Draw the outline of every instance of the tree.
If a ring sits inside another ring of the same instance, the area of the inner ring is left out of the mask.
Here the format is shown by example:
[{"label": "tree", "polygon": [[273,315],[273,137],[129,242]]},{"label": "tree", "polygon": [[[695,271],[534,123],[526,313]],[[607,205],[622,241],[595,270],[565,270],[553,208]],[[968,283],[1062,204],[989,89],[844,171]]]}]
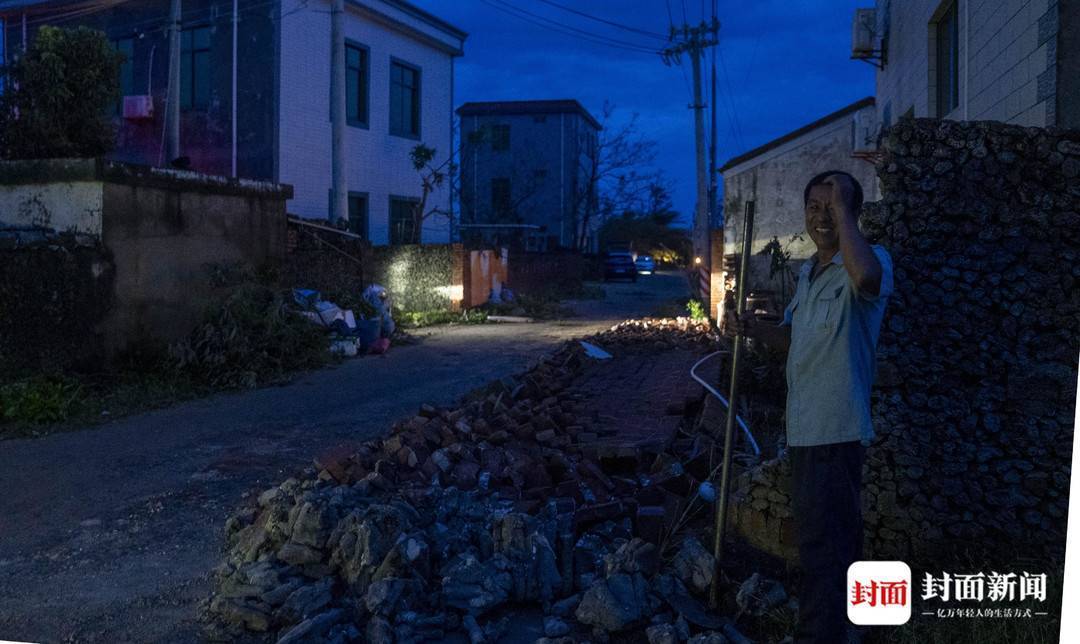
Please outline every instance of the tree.
[{"label": "tree", "polygon": [[125,56],[116,51],[103,33],[83,27],[67,29],[44,26],[37,31],[35,39],[26,53],[1,69],[4,91],[0,99],[0,156],[9,159],[19,159],[102,156],[113,149],[115,134],[109,112],[119,98],[119,70]]},{"label": "tree", "polygon": [[414,146],[410,153],[410,159],[415,170],[419,173],[421,181],[421,198],[415,205],[413,209],[413,224],[414,243],[420,243],[424,222],[432,216],[442,216],[450,220],[453,212],[438,205],[428,206],[429,197],[442,186],[451,182],[456,175],[458,166],[453,160],[455,155],[449,155],[445,161],[436,165],[435,158],[437,153],[436,149],[422,143]]},{"label": "tree", "polygon": [[605,102],[600,118],[601,130],[593,140],[587,131],[580,136],[579,143],[586,152],[579,156],[578,181],[572,197],[571,207],[577,223],[575,247],[584,251],[588,234],[598,223],[627,212],[641,212],[646,209],[652,187],[664,183],[660,172],[651,168],[656,156],[656,142],[644,137],[638,127],[638,114],[633,114],[629,120],[620,126],[612,126],[612,118],[615,108],[613,104]]},{"label": "tree", "polygon": [[600,228],[600,239],[605,244],[616,242],[630,244],[637,250],[650,253],[658,258],[670,263],[684,263],[691,250],[690,240],[685,229],[675,228],[671,225],[679,215],[671,207],[670,193],[667,186],[661,183],[652,183],[647,188],[641,210],[626,210],[617,216],[609,217]]}]

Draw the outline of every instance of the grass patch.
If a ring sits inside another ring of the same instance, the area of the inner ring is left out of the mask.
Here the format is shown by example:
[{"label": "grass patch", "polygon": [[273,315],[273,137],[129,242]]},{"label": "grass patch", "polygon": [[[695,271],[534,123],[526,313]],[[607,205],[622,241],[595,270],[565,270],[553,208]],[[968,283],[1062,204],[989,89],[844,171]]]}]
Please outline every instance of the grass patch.
[{"label": "grass patch", "polygon": [[457,312],[441,310],[417,312],[409,311],[397,311],[394,316],[395,322],[403,328],[412,329],[441,324],[481,324],[486,322],[488,314],[485,310],[477,308]]},{"label": "grass patch", "polygon": [[286,382],[295,372],[317,368],[339,359],[329,353],[326,332],[292,310],[290,292],[259,284],[246,283],[238,287],[222,305],[208,312],[203,322],[188,337],[169,348],[168,352],[147,350],[116,360],[115,370],[104,373],[37,376],[0,384],[0,439],[41,435],[61,429],[63,425],[85,425],[218,392]]},{"label": "grass patch", "polygon": [[561,304],[561,298],[551,293],[545,293],[538,295],[529,295],[525,294],[519,295],[513,302],[485,305],[484,309],[492,315],[524,316],[539,320],[551,320],[571,317],[575,314],[571,309]]},{"label": "grass patch", "polygon": [[83,395],[83,387],[77,380],[61,377],[35,377],[29,379],[12,382],[0,386],[0,417],[6,422],[20,425],[59,422],[67,420],[82,403]]}]

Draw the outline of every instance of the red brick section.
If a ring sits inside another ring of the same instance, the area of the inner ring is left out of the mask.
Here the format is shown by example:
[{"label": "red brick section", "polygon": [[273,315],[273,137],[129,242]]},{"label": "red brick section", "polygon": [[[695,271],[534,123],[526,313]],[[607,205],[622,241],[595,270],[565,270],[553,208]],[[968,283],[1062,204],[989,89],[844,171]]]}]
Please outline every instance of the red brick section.
[{"label": "red brick section", "polygon": [[668,351],[619,355],[609,360],[595,360],[586,366],[577,390],[586,396],[580,407],[585,431],[596,434],[595,442],[599,446],[632,448],[664,446],[673,439],[682,415],[668,415],[669,406],[675,403],[680,407],[688,397],[700,397],[703,389],[690,377],[689,370],[703,354],[685,349],[676,349]]}]

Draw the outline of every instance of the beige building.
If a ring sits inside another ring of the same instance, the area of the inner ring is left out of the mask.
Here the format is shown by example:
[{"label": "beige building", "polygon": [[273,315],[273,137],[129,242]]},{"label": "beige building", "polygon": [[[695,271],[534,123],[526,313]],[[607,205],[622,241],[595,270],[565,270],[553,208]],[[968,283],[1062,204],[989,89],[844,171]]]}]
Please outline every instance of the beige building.
[{"label": "beige building", "polygon": [[774,307],[784,305],[783,300],[791,294],[791,276],[770,275],[770,259],[759,252],[775,237],[791,255],[793,270],[814,252],[813,242],[805,234],[803,192],[806,183],[814,176],[827,170],[842,170],[854,175],[863,187],[865,201],[876,201],[881,197],[874,166],[868,159],[876,149],[876,117],[875,98],[868,97],[840,109],[798,129],[729,160],[720,169],[723,179],[724,228],[722,246],[719,239],[713,241],[710,310],[715,317],[723,282],[732,280],[722,269],[721,255],[730,259],[742,250],[744,211],[748,202],[753,202],[755,210],[749,288],[758,293],[766,290],[772,297]]},{"label": "beige building", "polygon": [[878,0],[874,9],[857,9],[853,22],[852,56],[877,65],[877,109],[882,126],[887,127],[903,116],[942,118],[953,120],[994,120],[1030,126],[1080,128],[1080,3],[1066,0]]}]

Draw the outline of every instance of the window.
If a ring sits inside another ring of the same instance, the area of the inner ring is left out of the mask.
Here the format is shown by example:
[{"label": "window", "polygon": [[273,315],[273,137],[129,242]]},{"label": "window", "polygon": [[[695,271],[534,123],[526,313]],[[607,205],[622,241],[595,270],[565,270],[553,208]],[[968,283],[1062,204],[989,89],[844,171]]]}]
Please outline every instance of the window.
[{"label": "window", "polygon": [[134,55],[134,38],[124,38],[114,42],[115,48],[124,58],[120,65],[119,82],[119,92],[120,96],[116,108],[117,114],[123,114],[123,97],[134,94],[134,67],[133,63]]},{"label": "window", "polygon": [[507,217],[510,213],[512,203],[510,178],[493,178],[491,184],[491,209],[493,214],[499,219]]},{"label": "window", "polygon": [[195,110],[204,109],[209,105],[210,85],[210,29],[204,26],[186,29],[181,32],[181,65],[180,104],[182,110]]},{"label": "window", "polygon": [[942,119],[959,105],[959,49],[957,4],[954,0],[934,26],[936,61],[936,116]]},{"label": "window", "polygon": [[391,65],[390,118],[390,134],[412,138],[420,138],[420,77],[418,69],[399,62],[393,61]]},{"label": "window", "polygon": [[369,122],[368,117],[369,74],[368,69],[368,53],[366,49],[358,45],[352,44],[346,44],[345,50],[346,62],[346,120],[349,125],[367,127]]},{"label": "window", "polygon": [[414,208],[419,202],[415,199],[391,197],[390,202],[389,231],[390,244],[411,244],[418,243],[416,236],[416,229],[414,217]]},{"label": "window", "polygon": [[492,149],[498,151],[504,151],[509,149],[510,145],[510,125],[495,125],[492,129]]},{"label": "window", "polygon": [[535,115],[533,118],[534,123],[545,123],[546,121],[546,115]]},{"label": "window", "polygon": [[[366,240],[369,239],[368,224],[368,193],[362,192],[350,192],[348,194],[348,231],[361,236]],[[333,190],[329,190],[328,216],[328,220],[332,220],[333,216]]]}]

